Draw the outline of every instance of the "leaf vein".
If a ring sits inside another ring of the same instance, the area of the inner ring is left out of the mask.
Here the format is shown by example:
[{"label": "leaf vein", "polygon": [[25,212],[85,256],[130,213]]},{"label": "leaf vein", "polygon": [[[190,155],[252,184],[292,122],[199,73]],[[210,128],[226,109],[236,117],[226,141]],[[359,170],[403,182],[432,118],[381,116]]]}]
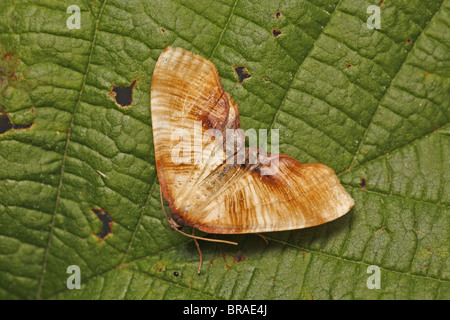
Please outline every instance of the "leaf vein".
[{"label": "leaf vein", "polygon": [[387,93],[391,87],[400,71],[401,71],[403,66],[408,59],[408,58],[413,51],[418,41],[425,31],[430,24],[429,23],[440,10],[445,0],[444,0],[438,9],[428,21],[425,28],[421,30],[421,32],[414,43],[412,47],[401,64],[400,65],[395,74],[391,79],[391,80],[385,91],[380,99],[377,107],[374,112],[368,125],[361,139],[355,154],[348,168],[349,169],[353,168],[353,166],[369,131],[379,109],[386,96]]},{"label": "leaf vein", "polygon": [[216,50],[221,42],[223,36],[230,22],[232,17],[233,17],[234,11],[239,0],[235,0],[235,2],[231,10],[230,15],[227,22],[220,35],[218,41],[211,54],[209,58],[210,61],[214,55]]},{"label": "leaf vein", "polygon": [[321,31],[311,46],[311,47],[306,55],[299,65],[290,83],[288,88],[285,92],[277,111],[274,116],[273,120],[270,126],[269,127],[269,136],[270,134],[270,129],[272,129],[276,121],[284,103],[286,99],[288,93],[291,89],[295,79],[301,68],[301,67],[306,60],[307,58],[314,48],[316,43],[320,37],[323,33],[323,31],[326,27],[330,21],[333,14],[336,10],[342,0],[339,0],[334,9],[330,14],[329,18],[327,22],[323,27]]},{"label": "leaf vein", "polygon": [[51,240],[54,232],[54,228],[55,220],[58,208],[59,200],[63,183],[63,179],[66,156],[68,147],[70,140],[70,133],[73,126],[76,112],[81,101],[82,96],[86,82],[87,76],[95,45],[98,27],[101,16],[107,0],[104,0],[97,19],[88,60],[85,73],[83,78],[83,82],[80,91],[79,96],[73,111],[71,120],[67,135],[62,161],[59,185],[58,185],[54,211],[52,217],[50,233],[49,234],[47,246],[44,254],[44,258],[42,270],[36,296],[38,300],[40,297],[44,282],[48,258],[51,244]]}]

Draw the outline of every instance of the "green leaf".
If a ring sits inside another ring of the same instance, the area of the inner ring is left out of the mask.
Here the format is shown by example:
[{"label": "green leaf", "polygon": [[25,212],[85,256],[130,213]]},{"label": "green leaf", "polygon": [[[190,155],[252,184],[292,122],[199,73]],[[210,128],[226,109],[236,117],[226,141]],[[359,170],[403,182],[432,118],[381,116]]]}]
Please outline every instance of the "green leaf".
[{"label": "green leaf", "polygon": [[[175,0],[165,1],[113,0],[35,1],[4,0],[0,5],[0,128],[11,128],[0,135],[0,298],[17,299],[368,299],[450,299],[450,196],[450,126],[450,2],[445,0],[383,1],[337,0],[307,1],[261,1],[231,0],[213,1]],[[219,70],[223,86],[239,103],[242,128],[280,129],[280,150],[304,162],[322,162],[333,168],[355,200],[355,207],[344,217],[321,226],[289,232],[267,233],[268,245],[255,234],[216,237],[239,242],[239,247],[200,241],[203,258],[202,275],[197,276],[198,252],[192,240],[171,231],[162,212],[153,151],[150,106],[151,76],[158,56],[167,45],[184,48],[212,60]],[[117,104],[111,92],[114,86],[128,87],[134,82],[131,107]],[[80,266],[82,288],[69,290],[66,285],[68,265]],[[381,29],[367,28],[367,7],[374,4],[380,7]],[[80,29],[67,29],[68,5],[78,5],[81,10]],[[381,289],[368,289],[370,265],[378,266]],[[244,66],[251,76],[239,84],[233,67]],[[272,29],[281,30],[281,34],[272,35]],[[101,229],[108,236],[100,240]]]}]

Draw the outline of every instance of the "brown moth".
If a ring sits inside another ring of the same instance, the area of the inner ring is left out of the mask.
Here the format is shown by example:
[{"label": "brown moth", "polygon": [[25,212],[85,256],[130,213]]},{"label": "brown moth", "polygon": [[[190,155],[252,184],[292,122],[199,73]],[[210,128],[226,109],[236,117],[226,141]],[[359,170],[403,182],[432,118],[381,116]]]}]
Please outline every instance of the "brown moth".
[{"label": "brown moth", "polygon": [[[208,233],[227,234],[256,233],[297,229],[319,225],[336,219],[348,212],[354,206],[354,201],[341,184],[333,170],[322,164],[302,164],[286,154],[272,155],[257,151],[258,163],[250,163],[248,155],[255,149],[245,147],[245,162],[230,161],[228,145],[216,136],[225,137],[227,129],[240,129],[238,105],[222,87],[217,69],[211,61],[180,48],[167,47],[158,59],[154,71],[151,86],[151,110],[156,166],[162,193],[169,205],[172,213],[171,224],[173,228],[188,226]],[[176,158],[177,152],[183,153],[183,162]],[[235,148],[233,157],[235,158],[239,150]],[[238,135],[238,139],[246,139]]]}]

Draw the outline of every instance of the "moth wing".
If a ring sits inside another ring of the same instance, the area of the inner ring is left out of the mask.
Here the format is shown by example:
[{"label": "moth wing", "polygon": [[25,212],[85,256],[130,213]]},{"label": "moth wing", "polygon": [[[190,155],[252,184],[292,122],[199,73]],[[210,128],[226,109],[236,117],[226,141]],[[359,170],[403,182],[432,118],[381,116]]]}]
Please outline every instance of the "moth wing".
[{"label": "moth wing", "polygon": [[[227,128],[240,128],[238,106],[222,88],[217,70],[211,62],[202,57],[182,49],[167,47],[156,62],[151,88],[151,109],[156,166],[163,195],[169,203],[174,219],[182,225],[192,226],[200,230],[211,233],[249,233],[297,229],[318,225],[335,219],[343,215],[353,207],[353,200],[340,183],[338,178],[332,169],[322,164],[302,164],[287,155],[266,156],[261,163],[226,164],[225,133]],[[216,138],[221,135],[222,139],[209,139],[213,129]]]},{"label": "moth wing", "polygon": [[219,138],[212,142],[210,131],[214,130],[216,135],[221,134],[228,123],[231,98],[222,88],[217,70],[211,62],[202,57],[179,48],[167,47],[158,59],[153,74],[151,86],[151,113],[156,165],[159,180],[164,197],[169,202],[172,212],[179,212],[184,206],[185,198],[195,186],[197,182],[208,175],[222,163],[225,156],[222,151],[222,144]]},{"label": "moth wing", "polygon": [[[194,205],[196,209],[184,215],[185,223],[208,233],[232,234],[239,233],[253,233],[299,229],[319,225],[337,219],[349,211],[354,205],[353,199],[347,192],[332,169],[322,164],[302,164],[288,155],[278,155],[269,157],[275,160],[271,164],[245,165],[223,165],[217,168],[197,189],[192,195],[193,202],[197,193],[210,195],[202,203]],[[221,181],[214,183],[217,179]]]}]

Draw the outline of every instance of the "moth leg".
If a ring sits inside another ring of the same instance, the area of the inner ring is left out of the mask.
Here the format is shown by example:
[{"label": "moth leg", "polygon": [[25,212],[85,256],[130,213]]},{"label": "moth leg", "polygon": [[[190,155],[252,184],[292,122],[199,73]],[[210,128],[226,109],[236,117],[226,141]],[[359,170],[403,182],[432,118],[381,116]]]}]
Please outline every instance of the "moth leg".
[{"label": "moth leg", "polygon": [[268,245],[268,241],[262,234],[258,233],[256,233],[256,235],[263,239],[265,241],[266,245]]},{"label": "moth leg", "polygon": [[195,229],[193,227],[192,229],[192,233],[193,239],[196,245],[199,255],[199,259],[198,274],[200,275],[202,264],[202,254],[200,248],[200,247],[196,238],[194,238]]},{"label": "moth leg", "polygon": [[167,220],[171,229],[173,230],[178,229],[176,230],[181,230],[182,226],[177,223],[173,218],[171,218]]}]

